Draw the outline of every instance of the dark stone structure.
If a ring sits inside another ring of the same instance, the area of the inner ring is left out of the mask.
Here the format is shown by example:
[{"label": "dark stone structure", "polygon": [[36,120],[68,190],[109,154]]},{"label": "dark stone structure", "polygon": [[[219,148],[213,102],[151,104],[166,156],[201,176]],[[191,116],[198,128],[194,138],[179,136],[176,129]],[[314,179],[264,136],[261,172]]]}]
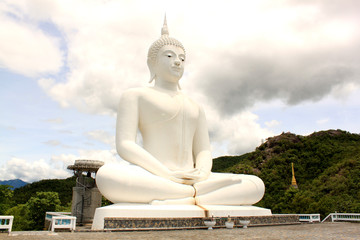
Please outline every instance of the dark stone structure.
[{"label": "dark stone structure", "polygon": [[102,196],[97,187],[95,182],[95,178],[92,177],[92,173],[96,174],[97,170],[104,164],[102,161],[92,160],[75,160],[75,164],[68,166],[68,169],[74,171],[74,175],[77,176],[76,185],[73,189],[72,206],[72,215],[77,217],[77,223],[81,225],[81,224],[92,223],[93,219],[96,208],[101,207]]}]

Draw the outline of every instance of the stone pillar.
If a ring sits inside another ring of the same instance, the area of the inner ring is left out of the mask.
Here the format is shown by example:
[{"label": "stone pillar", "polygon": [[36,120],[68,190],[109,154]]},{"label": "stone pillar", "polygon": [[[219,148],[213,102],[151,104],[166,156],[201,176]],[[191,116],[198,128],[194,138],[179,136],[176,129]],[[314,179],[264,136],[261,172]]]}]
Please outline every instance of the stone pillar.
[{"label": "stone pillar", "polygon": [[102,196],[97,187],[87,189],[84,187],[73,187],[72,210],[72,215],[77,217],[77,223],[92,223],[96,208],[101,207],[102,197]]}]

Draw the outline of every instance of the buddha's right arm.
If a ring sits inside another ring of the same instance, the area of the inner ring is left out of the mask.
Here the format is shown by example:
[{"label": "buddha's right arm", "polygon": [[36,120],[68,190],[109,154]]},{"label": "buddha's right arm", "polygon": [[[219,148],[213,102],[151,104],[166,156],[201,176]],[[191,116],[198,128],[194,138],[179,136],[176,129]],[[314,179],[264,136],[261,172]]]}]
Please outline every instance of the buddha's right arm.
[{"label": "buddha's right arm", "polygon": [[136,143],[136,136],[138,128],[139,120],[139,110],[138,112],[139,104],[139,97],[140,93],[139,90],[134,89],[126,92],[122,95],[118,108],[117,122],[116,127],[116,145],[117,151],[121,158],[129,162],[139,166],[156,175],[165,178],[170,179],[176,182],[180,182],[184,180],[178,179],[173,177],[173,172],[170,170],[147,151]]}]

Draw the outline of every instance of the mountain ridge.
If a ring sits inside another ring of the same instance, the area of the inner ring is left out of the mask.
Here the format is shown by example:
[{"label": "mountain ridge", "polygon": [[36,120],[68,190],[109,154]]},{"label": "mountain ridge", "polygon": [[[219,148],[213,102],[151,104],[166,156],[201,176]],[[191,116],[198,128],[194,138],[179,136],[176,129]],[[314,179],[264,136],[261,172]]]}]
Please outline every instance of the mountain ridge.
[{"label": "mountain ridge", "polygon": [[0,180],[0,185],[7,185],[11,186],[12,191],[13,190],[24,186],[30,183],[24,181],[20,179],[12,179],[10,180]]}]

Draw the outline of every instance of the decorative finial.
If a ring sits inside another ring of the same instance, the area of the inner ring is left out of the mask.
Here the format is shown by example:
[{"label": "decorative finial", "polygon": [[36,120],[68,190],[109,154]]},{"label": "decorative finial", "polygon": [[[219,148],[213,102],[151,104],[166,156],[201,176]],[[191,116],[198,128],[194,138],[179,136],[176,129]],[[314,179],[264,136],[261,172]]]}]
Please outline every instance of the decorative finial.
[{"label": "decorative finial", "polygon": [[166,14],[165,14],[163,27],[162,28],[161,33],[162,37],[163,35],[167,35],[168,37],[169,33],[167,23]]},{"label": "decorative finial", "polygon": [[291,186],[295,188],[299,188],[298,187],[295,177],[294,165],[295,164],[291,163],[292,167],[292,181]]}]

